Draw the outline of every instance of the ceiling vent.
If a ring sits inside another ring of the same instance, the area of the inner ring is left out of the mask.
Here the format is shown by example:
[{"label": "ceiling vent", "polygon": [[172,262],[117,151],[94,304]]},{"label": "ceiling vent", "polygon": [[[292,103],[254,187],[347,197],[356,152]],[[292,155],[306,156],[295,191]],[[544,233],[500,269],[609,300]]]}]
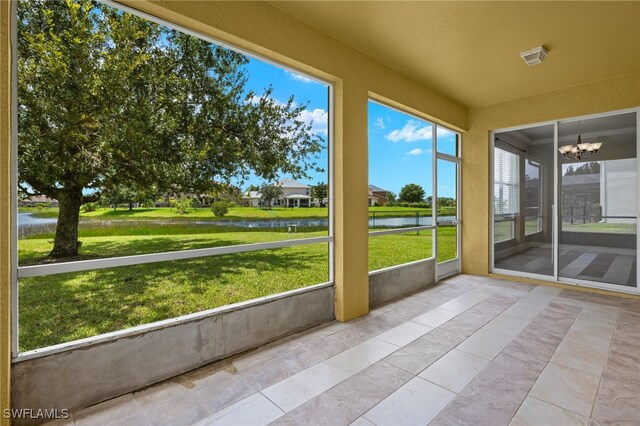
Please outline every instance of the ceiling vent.
[{"label": "ceiling vent", "polygon": [[548,52],[543,46],[539,46],[532,49],[527,50],[520,53],[521,57],[528,66],[533,66],[542,63]]}]

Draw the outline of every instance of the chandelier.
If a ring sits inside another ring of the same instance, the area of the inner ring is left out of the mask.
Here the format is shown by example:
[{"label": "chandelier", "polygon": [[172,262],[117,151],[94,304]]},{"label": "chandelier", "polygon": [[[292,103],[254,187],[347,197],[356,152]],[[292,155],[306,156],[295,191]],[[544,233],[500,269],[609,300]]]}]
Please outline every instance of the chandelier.
[{"label": "chandelier", "polygon": [[565,157],[571,157],[579,160],[593,155],[597,153],[600,148],[602,144],[601,142],[591,143],[583,143],[579,134],[577,143],[574,145],[566,145],[559,148],[559,152]]},{"label": "chandelier", "polygon": [[597,142],[592,143],[586,142],[582,142],[580,129],[581,125],[581,122],[579,122],[579,133],[578,138],[576,144],[572,145],[564,145],[558,149],[563,157],[570,157],[579,160],[584,158],[589,157],[597,153],[603,143]]}]

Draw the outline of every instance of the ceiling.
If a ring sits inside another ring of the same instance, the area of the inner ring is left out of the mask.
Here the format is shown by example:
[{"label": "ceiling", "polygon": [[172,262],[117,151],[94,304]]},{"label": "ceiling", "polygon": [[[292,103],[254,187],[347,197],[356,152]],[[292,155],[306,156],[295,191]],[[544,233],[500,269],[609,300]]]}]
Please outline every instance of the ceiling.
[{"label": "ceiling", "polygon": [[[421,83],[470,107],[484,106],[556,90],[614,76],[640,71],[640,2],[572,2],[512,2],[352,1],[329,2],[321,1],[271,1],[273,5],[328,34],[348,44],[393,69]],[[542,65],[528,67],[519,56],[520,52],[543,44],[550,52]]]}]

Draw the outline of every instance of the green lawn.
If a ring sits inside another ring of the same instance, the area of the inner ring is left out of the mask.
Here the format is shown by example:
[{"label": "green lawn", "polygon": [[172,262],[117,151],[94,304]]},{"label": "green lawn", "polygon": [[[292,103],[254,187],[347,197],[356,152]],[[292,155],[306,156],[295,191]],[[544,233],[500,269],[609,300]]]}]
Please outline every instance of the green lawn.
[{"label": "green lawn", "polygon": [[[104,208],[88,213],[81,212],[80,217],[86,219],[119,220],[138,220],[161,219],[194,220],[202,219],[217,220],[251,219],[296,218],[325,218],[328,214],[328,208],[313,207],[307,208],[290,208],[276,207],[272,209],[248,207],[230,207],[228,214],[221,218],[216,218],[209,208],[190,209],[186,215],[179,215],[174,208],[162,207],[158,208],[135,208],[130,211],[125,208],[119,208],[115,210],[108,208]],[[369,213],[380,217],[387,216],[402,217],[406,216],[415,217],[417,211],[421,217],[432,215],[432,210],[408,207],[369,207]],[[29,212],[38,217],[57,217],[59,208],[40,208],[20,207],[19,212]],[[440,211],[440,215],[445,216],[455,215],[455,207],[443,207]]]},{"label": "green lawn", "polygon": [[[25,351],[209,309],[328,281],[328,244],[320,243],[272,250],[124,267],[23,279],[19,283],[20,350]],[[105,227],[90,223],[80,227],[81,259],[231,245],[328,235],[326,230],[316,228],[290,234],[283,230],[270,230],[198,225],[189,223],[154,224],[144,221],[134,222],[124,221]],[[370,238],[369,255],[369,271],[431,257],[432,253],[431,230]],[[37,263],[51,250],[53,234],[43,234],[19,240],[19,258],[22,265]],[[440,228],[440,261],[455,257],[455,228]]]}]

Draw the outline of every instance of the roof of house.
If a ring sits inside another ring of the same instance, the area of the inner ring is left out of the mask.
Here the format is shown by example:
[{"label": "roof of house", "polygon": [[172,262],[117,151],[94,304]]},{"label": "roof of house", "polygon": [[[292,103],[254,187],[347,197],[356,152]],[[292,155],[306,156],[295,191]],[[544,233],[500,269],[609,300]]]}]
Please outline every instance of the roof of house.
[{"label": "roof of house", "polygon": [[576,185],[595,184],[600,184],[600,174],[578,174],[576,175],[562,176],[562,186]]},{"label": "roof of house", "polygon": [[248,191],[243,198],[248,198],[253,199],[258,198],[258,199],[262,197],[261,193],[257,191]]},{"label": "roof of house", "polygon": [[369,187],[370,191],[377,192],[388,192],[385,189],[378,187],[374,185],[369,185]]},{"label": "roof of house", "polygon": [[291,195],[284,197],[287,199],[310,199],[312,198],[308,195],[302,194],[291,194]]},{"label": "roof of house", "polygon": [[282,179],[277,183],[283,188],[312,188],[309,186],[301,183],[293,179]]}]

